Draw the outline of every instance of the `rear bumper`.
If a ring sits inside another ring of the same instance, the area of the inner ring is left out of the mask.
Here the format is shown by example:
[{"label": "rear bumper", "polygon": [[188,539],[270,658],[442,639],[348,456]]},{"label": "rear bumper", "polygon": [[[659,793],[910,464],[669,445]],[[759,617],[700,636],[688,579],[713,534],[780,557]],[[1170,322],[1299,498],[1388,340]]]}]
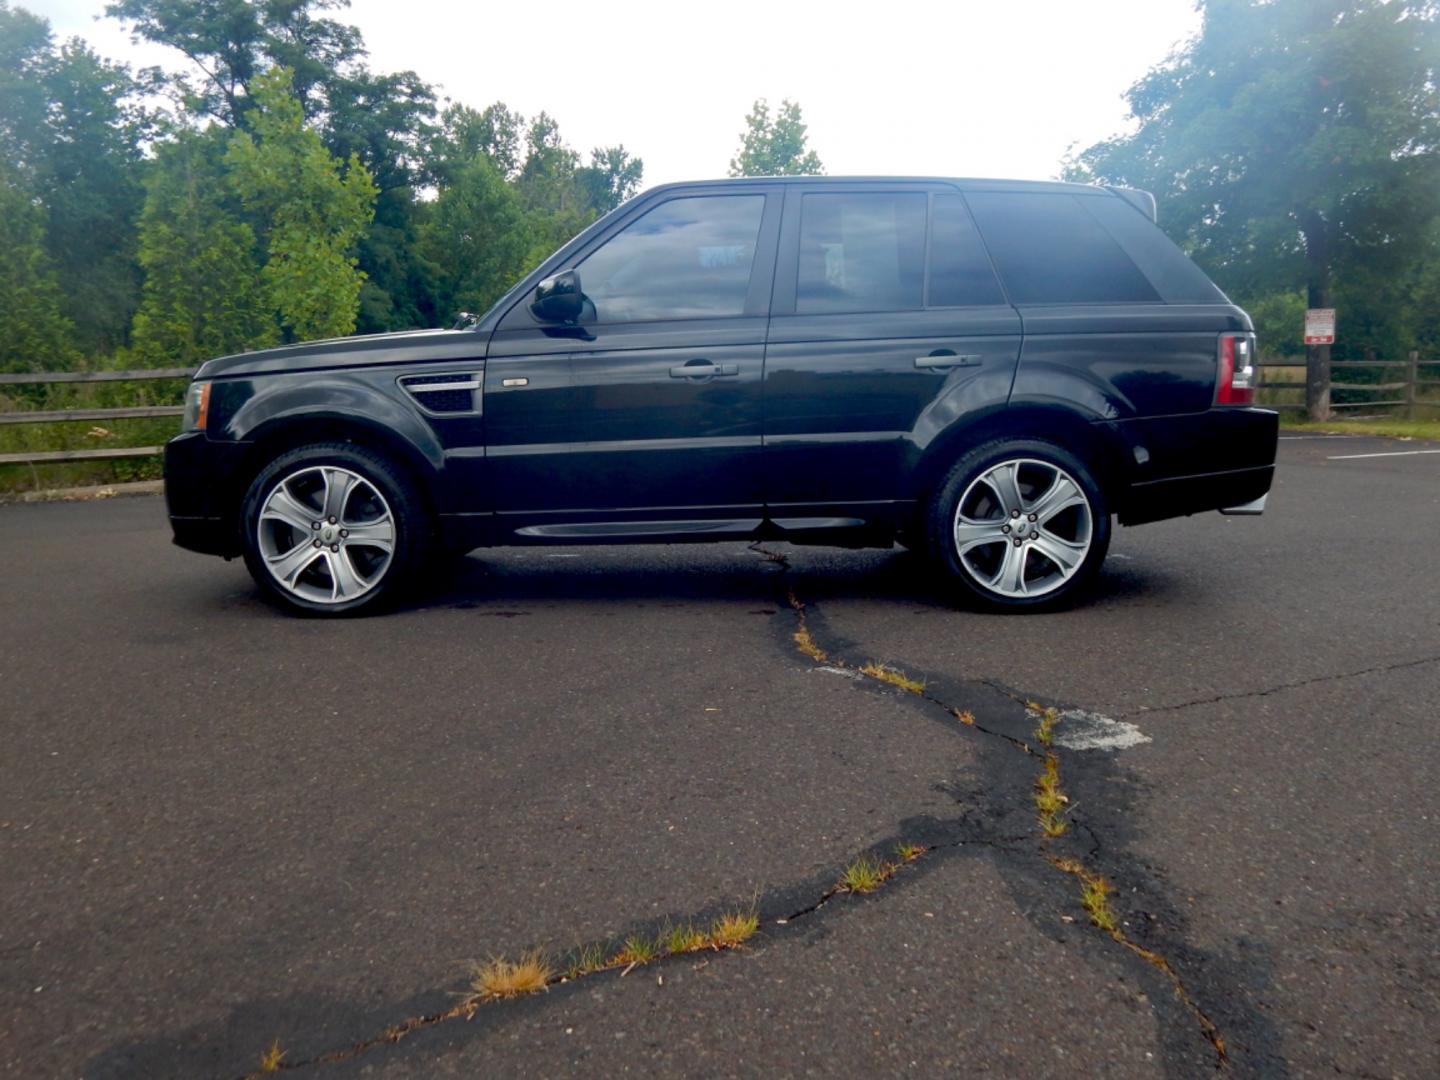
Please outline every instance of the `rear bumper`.
[{"label": "rear bumper", "polygon": [[1278,435],[1278,413],[1263,408],[1214,408],[1200,413],[1124,421],[1115,425],[1133,461],[1133,473],[1116,509],[1121,524],[1133,525],[1215,510],[1246,514],[1260,513],[1273,481]]},{"label": "rear bumper", "polygon": [[232,557],[241,553],[236,520],[238,501],[235,482],[246,444],[211,441],[200,432],[187,432],[171,440],[165,447],[164,464],[165,495],[175,545],[197,552]]},{"label": "rear bumper", "polygon": [[1122,525],[1135,525],[1203,512],[1219,510],[1242,513],[1259,513],[1273,481],[1274,465],[1268,465],[1252,469],[1235,470],[1134,484],[1118,516]]}]

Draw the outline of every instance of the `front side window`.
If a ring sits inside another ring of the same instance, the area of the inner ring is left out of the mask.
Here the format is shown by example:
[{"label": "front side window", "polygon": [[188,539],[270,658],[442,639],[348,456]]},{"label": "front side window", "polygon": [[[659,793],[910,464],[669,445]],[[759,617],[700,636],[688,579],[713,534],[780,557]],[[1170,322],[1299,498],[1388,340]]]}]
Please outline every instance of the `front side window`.
[{"label": "front side window", "polygon": [[925,193],[872,193],[806,194],[802,201],[796,311],[800,314],[913,310],[922,307],[927,199]]},{"label": "front side window", "polygon": [[630,224],[586,258],[577,267],[585,295],[595,306],[595,322],[614,323],[743,315],[765,201],[762,195],[684,197],[662,203]]}]

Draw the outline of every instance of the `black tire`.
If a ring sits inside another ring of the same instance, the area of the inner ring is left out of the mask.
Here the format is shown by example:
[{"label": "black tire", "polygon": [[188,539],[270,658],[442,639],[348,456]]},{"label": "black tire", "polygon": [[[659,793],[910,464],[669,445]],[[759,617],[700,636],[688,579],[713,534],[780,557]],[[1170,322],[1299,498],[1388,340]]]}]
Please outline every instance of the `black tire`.
[{"label": "black tire", "polygon": [[[246,566],[266,598],[288,612],[316,616],[345,616],[382,611],[409,593],[434,550],[434,524],[413,484],[402,470],[376,451],[347,443],[323,443],[299,447],[280,454],[257,475],[243,500],[241,517],[242,541]],[[287,588],[269,568],[283,561],[277,551],[293,548],[287,558],[300,558],[306,545],[302,524],[315,528],[314,521],[291,525],[276,518],[273,503],[262,534],[261,514],[284,480],[292,503],[333,533],[346,525],[346,512],[357,515],[350,534],[325,535],[335,546],[320,543],[321,532],[313,532],[315,559]],[[330,477],[341,477],[354,487],[336,487],[349,493],[333,526],[323,513],[324,493],[330,491]],[[326,579],[330,580],[332,596],[341,591],[339,580],[330,573],[332,567],[341,570],[341,577],[360,591],[351,598],[323,599]],[[390,521],[388,560],[384,551],[384,521]],[[368,529],[378,538],[371,542],[353,536]],[[334,565],[331,555],[345,560],[343,569]]]},{"label": "black tire", "polygon": [[[1090,589],[1108,550],[1112,527],[1104,492],[1085,462],[1066,449],[1043,440],[999,439],[973,448],[956,462],[934,494],[926,510],[926,549],[958,597],[971,605],[994,611],[1019,612],[1056,609],[1073,603]],[[1003,500],[992,479],[996,470],[1015,479],[1015,494]],[[1026,511],[1033,508],[1053,516],[1039,523]],[[1060,485],[1060,477],[1070,482],[1084,503]],[[1017,495],[1021,512],[1012,518],[1017,507],[1001,505],[1004,500],[1013,504]],[[958,518],[962,498],[967,500],[965,519]],[[962,555],[960,539],[962,533],[971,547]],[[1073,504],[1057,514],[1052,507],[1067,503]],[[1018,578],[1009,572],[1018,563]],[[1080,527],[1088,513],[1088,528]]]}]

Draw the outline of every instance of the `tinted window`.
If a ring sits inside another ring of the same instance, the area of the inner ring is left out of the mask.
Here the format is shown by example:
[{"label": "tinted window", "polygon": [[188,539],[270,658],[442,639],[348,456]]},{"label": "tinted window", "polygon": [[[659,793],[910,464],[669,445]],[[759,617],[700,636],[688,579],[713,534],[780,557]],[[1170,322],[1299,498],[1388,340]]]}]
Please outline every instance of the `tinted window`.
[{"label": "tinted window", "polygon": [[605,323],[743,315],[764,204],[764,195],[681,198],[665,202],[643,215],[578,264],[583,292],[595,304],[597,321]]},{"label": "tinted window", "polygon": [[1081,204],[1081,197],[1063,193],[1005,193],[983,192],[966,196],[1012,301],[1017,304],[1159,301],[1156,290],[1091,214]]},{"label": "tinted window", "polygon": [[1003,304],[1004,299],[978,234],[961,198],[957,195],[938,195],[932,200],[928,291],[927,304],[932,307]]},{"label": "tinted window", "polygon": [[802,313],[881,311],[919,309],[922,305],[923,267],[927,196],[922,193],[805,194],[802,205],[796,311]]},{"label": "tinted window", "polygon": [[1225,304],[1225,296],[1192,261],[1144,214],[1120,197],[1086,197],[1082,204],[1105,228],[1140,269],[1167,303]]}]

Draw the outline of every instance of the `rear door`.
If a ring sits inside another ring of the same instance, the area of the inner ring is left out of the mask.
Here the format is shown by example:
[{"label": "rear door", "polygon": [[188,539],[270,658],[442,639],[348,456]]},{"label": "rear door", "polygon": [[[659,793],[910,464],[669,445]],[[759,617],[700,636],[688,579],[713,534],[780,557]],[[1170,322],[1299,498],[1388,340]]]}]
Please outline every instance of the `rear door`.
[{"label": "rear door", "polygon": [[1020,345],[1020,318],[1006,300],[957,189],[940,183],[877,183],[796,185],[788,190],[766,360],[765,393],[765,467],[767,507],[777,524],[795,532],[889,521],[914,495],[907,478],[928,442],[964,415],[1005,407]]}]

